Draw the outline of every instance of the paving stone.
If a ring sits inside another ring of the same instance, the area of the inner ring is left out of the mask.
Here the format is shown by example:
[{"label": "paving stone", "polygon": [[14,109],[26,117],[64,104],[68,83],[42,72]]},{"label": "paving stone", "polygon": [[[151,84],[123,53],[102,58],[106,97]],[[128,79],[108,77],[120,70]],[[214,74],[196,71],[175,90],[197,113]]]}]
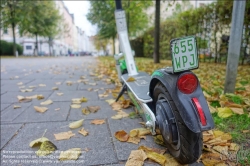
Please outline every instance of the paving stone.
[{"label": "paving stone", "polygon": [[83,91],[63,91],[63,95],[61,96],[59,96],[56,94],[60,91],[57,91],[53,92],[53,93],[50,97],[51,100],[56,101],[72,101],[73,98],[78,98],[85,97],[89,100],[87,101],[96,100],[98,99],[98,97],[97,92],[93,92],[92,90],[92,92],[81,90]]},{"label": "paving stone", "polygon": [[103,88],[108,89],[108,88],[111,89],[115,88],[115,85],[113,84],[107,84],[103,82],[99,81],[94,81],[90,80],[87,84],[81,83],[79,85],[78,89],[81,90],[85,90],[90,88],[97,89]]},{"label": "paving stone", "polygon": [[5,110],[5,109],[11,105],[12,104],[1,104],[0,108],[1,106],[1,111]]},{"label": "paving stone", "polygon": [[1,85],[11,85],[9,84],[14,85],[18,85],[16,84],[22,82],[24,85],[34,80],[35,79],[23,80],[24,79],[20,80],[13,80],[7,79],[9,80],[1,80],[0,83],[1,81]]},{"label": "paving stone", "polygon": [[134,119],[126,118],[122,118],[124,119],[116,120],[112,119],[108,119],[109,126],[111,131],[114,142],[113,141],[117,154],[119,160],[127,160],[132,150],[137,150],[139,146],[145,145],[146,146],[160,149],[164,149],[164,147],[157,145],[154,141],[152,136],[148,135],[146,139],[146,140],[141,139],[141,141],[138,145],[131,143],[116,141],[118,140],[114,137],[114,133],[120,130],[125,130],[128,134],[130,131],[131,130],[137,128],[141,128],[142,126],[138,123],[142,121],[141,118]]},{"label": "paving stone", "polygon": [[[58,150],[51,154],[46,157],[47,161],[51,157],[51,161],[57,161],[60,151],[64,151],[73,148],[81,148],[82,152],[81,156],[78,160],[78,162],[83,161],[83,163],[76,165],[96,165],[114,163],[118,163],[111,141],[110,134],[108,129],[107,124],[97,125],[92,125],[89,120],[85,120],[83,125],[85,129],[89,131],[89,135],[85,137],[79,134],[78,131],[80,128],[71,131],[77,135],[72,137],[68,140],[64,140],[56,141],[53,134],[70,131],[70,130],[67,126],[70,122],[59,122],[37,123],[30,123],[25,125],[16,136],[3,150],[8,151],[30,151],[30,154],[26,153],[27,159],[31,159],[31,157],[35,155],[34,152],[37,151],[37,148],[30,148],[29,145],[30,142],[42,136],[45,130],[48,130],[44,136],[48,138],[51,142],[55,144]],[[5,163],[9,162],[8,159],[4,159]],[[87,152],[83,151],[87,148],[89,151]],[[40,165],[38,164],[31,164],[34,165]],[[48,164],[51,165],[56,165],[54,164]]]},{"label": "paving stone", "polygon": [[[1,112],[1,123],[5,123],[14,122],[12,121],[16,118],[26,110],[31,104],[32,103],[16,103],[14,104],[13,104],[10,106],[5,110]],[[17,105],[22,107],[20,108],[13,109],[15,108],[12,106]]]},{"label": "paving stone", "polygon": [[[117,111],[113,111],[111,107],[107,102],[103,101],[89,101],[85,103],[80,104],[83,106],[79,109],[71,108],[70,114],[68,118],[70,120],[76,120],[80,118],[87,119],[100,119],[109,118],[117,113],[115,112]],[[85,115],[82,113],[82,109],[87,107],[88,106],[100,106],[100,110],[98,112],[94,113],[90,113],[89,115]]]},{"label": "paving stone", "polygon": [[2,125],[1,123],[1,140],[0,145],[1,143],[0,148],[2,149],[5,144],[9,141],[10,141],[10,140],[20,128],[21,128],[22,124],[10,124]]},{"label": "paving stone", "polygon": [[[21,115],[17,117],[17,118],[13,121],[18,123],[21,122],[46,122],[61,121],[65,121],[67,118],[70,108],[70,102],[53,102],[53,104],[44,106],[32,104],[29,108],[24,111]],[[48,109],[46,112],[42,113],[35,111],[34,106],[47,107]],[[60,110],[54,110],[58,108],[60,108]]]},{"label": "paving stone", "polygon": [[8,92],[2,95],[1,96],[1,104],[6,103],[15,103],[19,102],[17,98],[18,95],[26,97],[29,96],[37,95],[40,94],[44,96],[44,99],[40,100],[34,99],[33,98],[32,103],[39,103],[46,100],[52,93],[52,91],[48,91],[44,92]]}]

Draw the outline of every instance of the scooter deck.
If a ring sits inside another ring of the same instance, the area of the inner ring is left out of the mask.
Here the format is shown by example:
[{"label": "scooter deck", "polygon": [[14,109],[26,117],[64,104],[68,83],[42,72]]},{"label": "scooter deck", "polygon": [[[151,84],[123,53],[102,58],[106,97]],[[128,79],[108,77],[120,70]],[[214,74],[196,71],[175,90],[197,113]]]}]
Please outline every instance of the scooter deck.
[{"label": "scooter deck", "polygon": [[128,74],[121,75],[123,80],[131,91],[132,91],[137,98],[139,100],[146,103],[152,101],[152,99],[149,95],[148,97],[149,87],[149,85],[151,80],[151,76],[144,72],[139,72],[138,75],[132,76],[135,80],[136,81],[131,82],[127,82],[128,78],[129,78]]}]

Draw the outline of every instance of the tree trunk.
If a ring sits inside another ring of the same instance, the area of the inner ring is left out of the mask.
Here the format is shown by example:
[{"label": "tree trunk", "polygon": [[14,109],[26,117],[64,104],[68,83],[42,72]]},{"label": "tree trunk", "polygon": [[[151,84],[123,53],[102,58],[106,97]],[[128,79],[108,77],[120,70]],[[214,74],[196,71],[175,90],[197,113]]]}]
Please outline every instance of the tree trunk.
[{"label": "tree trunk", "polygon": [[113,56],[115,53],[115,37],[114,35],[112,41],[113,39]]},{"label": "tree trunk", "polygon": [[12,26],[13,40],[13,55],[16,56],[16,42],[15,29],[15,24],[13,23],[10,25]]},{"label": "tree trunk", "polygon": [[35,34],[36,38],[35,46],[34,55],[37,56],[38,54],[38,34],[37,33]]},{"label": "tree trunk", "polygon": [[159,45],[160,39],[159,41],[160,37],[160,0],[155,0],[155,24],[154,39],[154,63],[160,63],[159,54]]}]

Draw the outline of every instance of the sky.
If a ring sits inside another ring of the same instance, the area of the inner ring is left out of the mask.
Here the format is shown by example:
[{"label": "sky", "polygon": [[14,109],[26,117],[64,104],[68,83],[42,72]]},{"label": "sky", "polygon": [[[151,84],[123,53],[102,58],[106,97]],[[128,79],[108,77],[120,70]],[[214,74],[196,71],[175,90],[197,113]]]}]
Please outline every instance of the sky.
[{"label": "sky", "polygon": [[74,17],[75,25],[79,27],[85,32],[86,32],[87,36],[95,35],[96,33],[96,26],[94,26],[87,20],[86,16],[90,7],[90,5],[89,1],[78,1],[64,0],[64,3],[65,5],[68,9],[70,13],[74,14]]}]

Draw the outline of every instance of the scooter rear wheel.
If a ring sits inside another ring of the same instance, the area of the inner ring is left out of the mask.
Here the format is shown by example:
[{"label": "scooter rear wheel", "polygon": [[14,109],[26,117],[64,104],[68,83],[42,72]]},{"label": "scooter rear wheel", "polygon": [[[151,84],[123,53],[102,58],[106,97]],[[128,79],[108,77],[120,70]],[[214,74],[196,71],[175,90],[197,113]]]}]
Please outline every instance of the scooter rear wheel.
[{"label": "scooter rear wheel", "polygon": [[157,122],[167,148],[172,156],[174,156],[179,163],[184,164],[189,164],[193,163],[197,161],[201,154],[203,145],[202,138],[202,133],[195,133],[188,129],[188,128],[183,121],[177,108],[176,107],[174,102],[170,95],[165,86],[158,82],[154,89],[153,95],[153,99],[155,106],[155,110]]}]

